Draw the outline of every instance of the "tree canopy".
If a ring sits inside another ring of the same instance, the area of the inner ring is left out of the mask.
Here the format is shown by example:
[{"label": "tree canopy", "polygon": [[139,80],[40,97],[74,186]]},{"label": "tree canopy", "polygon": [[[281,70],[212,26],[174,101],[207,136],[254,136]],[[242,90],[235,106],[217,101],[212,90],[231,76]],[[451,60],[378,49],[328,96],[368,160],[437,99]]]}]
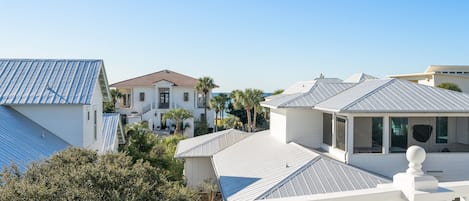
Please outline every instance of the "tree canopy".
[{"label": "tree canopy", "polygon": [[175,134],[182,134],[180,124],[185,120],[193,117],[192,113],[182,108],[176,108],[168,111],[163,115],[163,121],[170,120],[174,121],[175,125]]},{"label": "tree canopy", "polygon": [[205,76],[207,77],[203,77],[199,78],[195,87],[195,88],[198,92],[202,92],[204,96],[203,98],[204,110],[204,121],[207,122],[207,100],[208,92],[217,86],[212,78]]},{"label": "tree canopy", "polygon": [[25,173],[20,173],[16,167],[5,168],[0,176],[0,200],[113,200],[170,200],[174,201],[197,200],[198,196],[193,192],[186,189],[178,183],[169,182],[167,178],[167,172],[163,169],[155,167],[141,159],[133,162],[132,157],[121,153],[99,155],[93,151],[77,148],[70,148],[51,157],[51,158],[41,162],[34,163],[27,169]]}]

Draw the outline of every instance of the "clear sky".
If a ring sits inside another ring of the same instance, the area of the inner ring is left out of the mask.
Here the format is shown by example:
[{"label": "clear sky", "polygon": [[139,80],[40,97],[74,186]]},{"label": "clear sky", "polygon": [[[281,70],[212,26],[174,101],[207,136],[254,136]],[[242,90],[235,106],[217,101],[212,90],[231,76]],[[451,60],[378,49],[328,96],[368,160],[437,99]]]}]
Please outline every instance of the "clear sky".
[{"label": "clear sky", "polygon": [[314,0],[221,0],[213,1],[193,0],[181,1],[175,0],[155,1],[103,1],[99,0],[61,1],[57,0],[25,1],[0,1],[0,58],[100,58],[104,60],[110,83],[161,70],[168,69],[195,77],[211,76],[220,87],[216,91],[228,92],[234,89],[259,88],[267,92],[286,87],[297,81],[313,79],[322,73],[329,77],[345,78],[355,72],[365,72],[379,77],[394,74],[423,72],[429,64],[469,64],[469,1],[436,1],[358,0],[354,1]]}]

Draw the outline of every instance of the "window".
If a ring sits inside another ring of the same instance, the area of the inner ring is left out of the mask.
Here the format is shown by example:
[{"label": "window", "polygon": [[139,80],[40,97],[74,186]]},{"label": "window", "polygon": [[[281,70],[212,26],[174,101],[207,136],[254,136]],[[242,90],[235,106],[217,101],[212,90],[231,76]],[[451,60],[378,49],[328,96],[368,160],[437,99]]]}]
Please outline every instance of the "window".
[{"label": "window", "polygon": [[383,134],[383,118],[381,117],[373,117],[372,120],[372,144],[373,150],[377,151],[376,152],[380,153],[382,152]]},{"label": "window", "polygon": [[205,102],[204,95],[205,94],[200,93],[199,93],[197,97],[197,107],[199,108],[203,108],[205,107],[204,100]]},{"label": "window", "polygon": [[94,110],[94,139],[97,140],[97,112],[98,111]]},{"label": "window", "polygon": [[391,118],[391,143],[390,152],[393,153],[401,153],[405,152],[407,148],[408,124],[408,118],[404,118],[400,117],[401,118]]},{"label": "window", "polygon": [[161,109],[165,109],[169,108],[169,88],[159,88],[159,108]]},{"label": "window", "polygon": [[343,150],[345,150],[345,136],[346,120],[342,118],[337,117],[336,120],[336,148]]},{"label": "window", "polygon": [[188,92],[184,92],[184,97],[183,95],[184,102],[188,102],[189,100],[189,93]]},{"label": "window", "polygon": [[145,101],[145,93],[144,92],[140,92],[139,95],[139,99],[141,102]]},{"label": "window", "polygon": [[353,143],[354,141],[354,153],[382,153],[383,131],[383,117],[354,117],[354,133],[353,131],[354,138]]},{"label": "window", "polygon": [[90,112],[88,110],[87,115],[87,120],[90,120]]},{"label": "window", "polygon": [[323,143],[328,145],[331,146],[332,146],[332,116],[331,114],[323,113]]},{"label": "window", "polygon": [[437,117],[436,120],[436,143],[448,143],[448,117]]}]

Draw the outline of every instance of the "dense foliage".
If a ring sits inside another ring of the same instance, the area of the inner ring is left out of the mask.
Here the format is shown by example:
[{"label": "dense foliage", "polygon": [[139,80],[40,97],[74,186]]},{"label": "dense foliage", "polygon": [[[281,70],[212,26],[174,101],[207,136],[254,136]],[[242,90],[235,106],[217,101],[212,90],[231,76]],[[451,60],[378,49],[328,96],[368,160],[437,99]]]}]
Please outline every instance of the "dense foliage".
[{"label": "dense foliage", "polygon": [[35,163],[29,167],[25,173],[20,173],[16,167],[5,168],[1,176],[0,200],[175,200],[197,200],[198,198],[196,194],[183,188],[180,184],[168,181],[167,176],[168,174],[166,170],[154,166],[150,163],[143,160],[138,160],[134,161],[133,158],[122,153],[98,155],[93,151],[76,148],[70,148],[62,152],[56,154],[49,159],[39,163]]},{"label": "dense foliage", "polygon": [[463,92],[462,91],[459,87],[459,86],[453,83],[442,83],[438,85],[437,86],[437,87],[446,89],[459,92]]},{"label": "dense foliage", "polygon": [[122,148],[123,152],[132,157],[133,162],[140,160],[147,162],[157,168],[167,170],[167,178],[171,181],[183,183],[183,170],[184,168],[183,161],[174,159],[177,143],[184,138],[182,135],[173,135],[165,137],[159,137],[153,134],[147,127],[146,122],[127,125],[126,130],[129,140],[128,144]]}]

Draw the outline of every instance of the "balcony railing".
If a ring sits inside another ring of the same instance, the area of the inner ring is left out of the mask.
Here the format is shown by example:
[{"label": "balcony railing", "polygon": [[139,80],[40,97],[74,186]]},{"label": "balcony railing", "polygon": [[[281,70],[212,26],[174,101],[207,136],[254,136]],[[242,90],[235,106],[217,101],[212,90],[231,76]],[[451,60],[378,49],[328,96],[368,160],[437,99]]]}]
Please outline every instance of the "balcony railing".
[{"label": "balcony railing", "polygon": [[169,107],[169,103],[159,103],[158,108],[161,109],[168,109]]}]

